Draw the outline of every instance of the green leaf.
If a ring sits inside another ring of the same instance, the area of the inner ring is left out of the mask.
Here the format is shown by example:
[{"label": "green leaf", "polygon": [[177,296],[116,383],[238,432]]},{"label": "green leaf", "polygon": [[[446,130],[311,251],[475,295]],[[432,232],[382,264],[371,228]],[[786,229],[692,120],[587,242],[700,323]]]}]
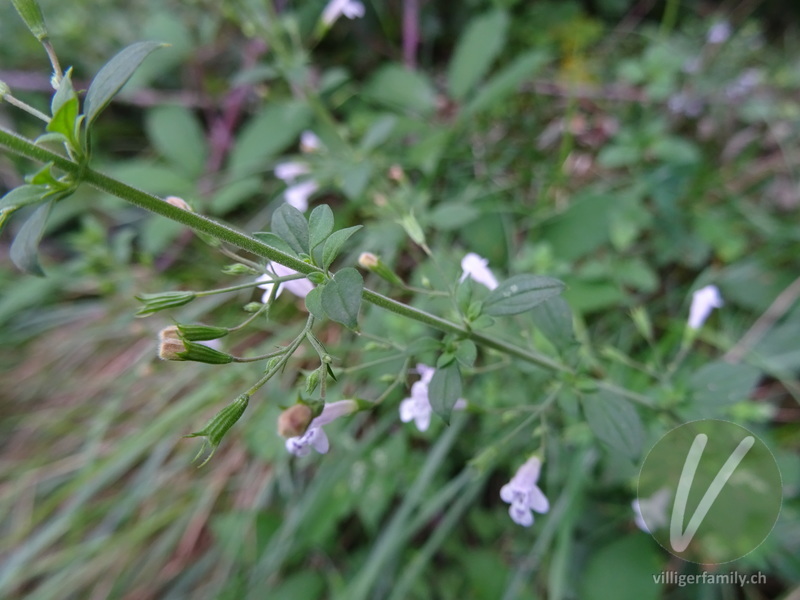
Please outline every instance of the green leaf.
[{"label": "green leaf", "polygon": [[383,115],[375,120],[366,133],[362,138],[359,146],[362,153],[367,153],[381,145],[387,141],[396,126],[398,122],[398,118],[394,115]]},{"label": "green leaf", "polygon": [[337,231],[330,235],[326,241],[323,248],[323,269],[327,270],[339,254],[346,241],[357,231],[363,227],[361,225],[357,225]]},{"label": "green leaf", "polygon": [[309,217],[309,241],[310,249],[312,250],[329,236],[333,230],[334,224],[334,218],[333,213],[329,206],[324,204],[316,207],[311,213]]},{"label": "green leaf", "polygon": [[42,201],[49,190],[46,185],[22,185],[10,191],[0,198],[0,210],[13,207],[17,208]]},{"label": "green leaf", "polygon": [[24,272],[40,276],[45,275],[38,261],[38,247],[46,226],[47,220],[55,200],[51,200],[36,209],[20,229],[10,248],[10,257],[15,265]]},{"label": "green leaf", "polygon": [[547,54],[537,50],[526,53],[518,57],[514,62],[488,81],[459,115],[460,120],[471,118],[474,114],[486,109],[500,102],[510,95],[517,91],[522,82],[531,77],[550,60]]},{"label": "green leaf", "polygon": [[752,390],[756,385],[761,377],[761,371],[756,367],[745,364],[733,364],[722,361],[715,361],[702,366],[690,378],[690,394],[691,402],[687,409],[680,413],[694,419],[720,417],[720,411],[734,403],[748,399]]},{"label": "green leaf", "polygon": [[429,384],[428,391],[428,396],[433,410],[447,424],[449,424],[451,412],[457,400],[461,397],[462,391],[462,383],[460,371],[457,362],[454,361],[446,367],[441,369],[437,369]]},{"label": "green leaf", "polygon": [[644,429],[638,413],[634,407],[628,400],[606,391],[602,390],[597,393],[585,396],[582,400],[583,409],[589,426],[597,438],[614,450],[635,461],[639,457],[644,439]]},{"label": "green leaf", "polygon": [[53,188],[58,189],[64,187],[64,183],[58,180],[52,173],[53,163],[46,163],[34,174],[26,176],[26,182],[33,185],[42,185],[50,187],[50,190],[52,194]]},{"label": "green leaf", "polygon": [[531,313],[535,326],[557,347],[563,347],[574,340],[573,323],[573,318],[571,310],[567,302],[561,296],[553,296],[533,308]]},{"label": "green leaf", "polygon": [[245,124],[230,155],[229,166],[232,179],[257,171],[264,171],[270,158],[278,154],[294,142],[302,131],[307,128],[311,118],[311,111],[307,103],[298,101],[283,103],[271,103],[255,117]]},{"label": "green leaf", "polygon": [[305,297],[305,304],[309,313],[319,320],[322,320],[326,318],[326,314],[323,307],[322,300],[322,295],[325,285],[319,285],[313,288]]},{"label": "green leaf", "polygon": [[308,223],[302,212],[287,203],[283,203],[273,214],[271,224],[272,232],[285,241],[289,246],[293,250],[297,253],[309,254],[309,236]]},{"label": "green leaf", "polygon": [[449,64],[447,76],[450,93],[457,100],[463,99],[475,86],[486,73],[505,45],[509,19],[508,14],[501,10],[496,10],[477,17],[470,22],[464,33],[459,39],[452,59]]},{"label": "green leaf", "polygon": [[56,115],[63,105],[74,99],[77,100],[78,98],[73,86],[71,79],[72,68],[69,68],[63,75],[62,79],[51,101],[51,115]]},{"label": "green leaf", "polygon": [[503,282],[486,297],[483,304],[483,312],[491,316],[502,316],[518,314],[526,311],[552,297],[561,293],[565,286],[561,281],[549,277],[530,275],[516,275]]},{"label": "green leaf", "polygon": [[127,82],[146,57],[155,50],[166,45],[161,42],[145,41],[135,43],[127,47],[116,55],[102,67],[93,80],[87,92],[84,104],[84,112],[86,116],[86,125],[87,129],[92,125],[94,121]]},{"label": "green leaf", "polygon": [[394,108],[423,115],[428,115],[434,112],[436,105],[436,95],[433,87],[430,82],[421,72],[409,70],[402,65],[392,64],[384,67],[375,74],[364,88],[363,95],[367,98]]},{"label": "green leaf", "polygon": [[470,340],[465,339],[458,342],[455,353],[455,356],[459,363],[466,367],[471,368],[474,364],[477,357],[477,346]]},{"label": "green leaf", "polygon": [[283,239],[274,233],[270,232],[257,232],[253,234],[256,239],[273,248],[290,255],[291,256],[296,256],[297,254]]},{"label": "green leaf", "polygon": [[326,315],[332,320],[342,324],[351,329],[355,330],[357,326],[357,320],[362,298],[363,280],[359,272],[353,268],[345,268],[335,274],[332,280],[325,285],[322,292],[321,301],[322,307]]},{"label": "green leaf", "polygon": [[79,105],[78,97],[74,97],[64,103],[57,111],[46,126],[47,131],[63,135],[70,143],[74,148],[75,144],[75,124],[78,117]]},{"label": "green leaf", "polygon": [[599,546],[587,558],[586,564],[577,587],[579,597],[583,600],[608,600],[608,590],[614,589],[614,600],[657,600],[663,597],[663,585],[654,585],[653,576],[664,569],[666,561],[664,552],[648,536],[640,534],[624,536]]},{"label": "green leaf", "polygon": [[147,114],[145,125],[148,136],[153,145],[163,157],[182,169],[188,176],[197,177],[203,173],[207,157],[207,145],[202,126],[194,113],[185,107],[174,105],[157,107]]}]

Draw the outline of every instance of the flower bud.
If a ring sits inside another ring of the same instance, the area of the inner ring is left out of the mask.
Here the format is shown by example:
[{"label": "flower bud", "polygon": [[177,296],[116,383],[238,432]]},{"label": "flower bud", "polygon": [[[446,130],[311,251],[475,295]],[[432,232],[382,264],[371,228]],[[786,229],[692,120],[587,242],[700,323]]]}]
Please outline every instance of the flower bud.
[{"label": "flower bud", "polygon": [[[209,455],[199,466],[200,468],[207,463],[213,455],[216,449],[227,432],[241,417],[248,405],[249,401],[249,394],[242,394],[233,402],[224,408],[208,421],[204,428],[200,431],[189,434],[183,437],[206,437],[205,442],[209,444],[211,448]],[[204,443],[194,460],[199,457],[205,446]]]},{"label": "flower bud", "polygon": [[376,255],[368,252],[364,252],[359,257],[359,265],[363,268],[367,269],[374,273],[383,279],[395,285],[404,286],[404,283],[401,278],[397,275]]},{"label": "flower bud", "polygon": [[229,265],[225,266],[222,270],[223,273],[229,275],[258,275],[259,273],[256,269],[240,263],[236,263]]},{"label": "flower bud", "polygon": [[137,317],[145,316],[159,311],[165,309],[179,307],[189,303],[196,298],[195,292],[185,292],[177,291],[175,292],[168,292],[157,294],[144,294],[135,298],[145,305],[136,313]]},{"label": "flower bud", "polygon": [[158,356],[163,360],[168,360],[179,361],[186,360],[181,356],[186,352],[186,348],[183,342],[179,339],[167,338],[163,338],[159,346]]},{"label": "flower bud", "polygon": [[253,313],[258,312],[263,306],[263,304],[259,302],[250,302],[243,307],[244,312]]},{"label": "flower bud", "polygon": [[233,356],[219,351],[202,344],[194,342],[180,336],[180,326],[171,326],[162,330],[159,335],[161,341],[159,345],[159,357],[164,360],[201,362],[209,364],[225,364],[233,362]]},{"label": "flower bud", "polygon": [[363,252],[359,257],[358,261],[360,266],[366,269],[373,269],[377,267],[379,263],[379,260],[377,256],[373,254],[368,252]]},{"label": "flower bud", "polygon": [[310,407],[304,404],[297,404],[283,411],[279,417],[277,427],[279,435],[284,438],[296,437],[302,435],[307,429],[313,417],[313,412]]},{"label": "flower bud", "polygon": [[193,210],[187,202],[181,198],[176,196],[169,196],[165,198],[165,201],[175,207],[191,212],[193,212]]},{"label": "flower bud", "polygon": [[312,372],[307,378],[306,385],[306,393],[311,395],[316,388],[319,382],[320,376],[320,371],[317,369]]},{"label": "flower bud", "polygon": [[193,341],[204,341],[215,340],[226,336],[229,332],[228,328],[220,327],[215,327],[204,325],[188,325],[178,324],[177,329],[182,339]]},{"label": "flower bud", "polygon": [[405,174],[403,168],[399,165],[395,164],[390,167],[388,175],[391,180],[398,182],[402,182],[405,178]]},{"label": "flower bud", "polygon": [[318,285],[325,283],[327,281],[327,277],[324,273],[318,272],[313,272],[307,275],[307,279],[313,284]]},{"label": "flower bud", "polygon": [[44,40],[48,37],[48,33],[45,24],[43,15],[38,3],[34,0],[12,0],[12,3],[30,31],[40,42]]}]

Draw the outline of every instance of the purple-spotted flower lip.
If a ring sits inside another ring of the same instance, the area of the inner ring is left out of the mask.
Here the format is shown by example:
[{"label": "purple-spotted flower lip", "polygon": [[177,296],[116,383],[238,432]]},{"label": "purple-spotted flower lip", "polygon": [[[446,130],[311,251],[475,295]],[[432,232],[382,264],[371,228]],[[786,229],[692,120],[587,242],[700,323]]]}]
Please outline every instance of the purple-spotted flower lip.
[{"label": "purple-spotted flower lip", "polygon": [[459,281],[462,282],[468,277],[492,290],[498,287],[498,281],[492,272],[488,267],[488,260],[475,253],[471,252],[464,256],[461,262],[462,274]]},{"label": "purple-spotted flower lip", "polygon": [[510,504],[509,513],[513,521],[522,526],[528,527],[534,523],[533,511],[543,514],[549,512],[549,501],[537,485],[542,461],[534,455],[524,463],[508,483],[501,488],[500,496],[503,501]]},{"label": "purple-spotted flower lip", "polygon": [[285,445],[288,452],[299,457],[308,455],[312,448],[321,455],[328,452],[330,445],[327,435],[322,428],[334,420],[358,411],[358,403],[354,400],[342,400],[334,403],[327,403],[320,414],[312,420],[307,429],[301,436],[291,437],[286,440]]}]

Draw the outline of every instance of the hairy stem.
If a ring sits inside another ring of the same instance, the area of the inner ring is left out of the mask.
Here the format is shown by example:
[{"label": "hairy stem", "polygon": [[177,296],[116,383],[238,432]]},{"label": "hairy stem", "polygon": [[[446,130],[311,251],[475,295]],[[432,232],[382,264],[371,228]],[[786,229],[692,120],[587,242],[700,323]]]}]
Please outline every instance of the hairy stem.
[{"label": "hairy stem", "polygon": [[[57,168],[81,178],[82,181],[102,191],[118,197],[133,204],[207,234],[247,251],[257,256],[271,260],[304,274],[324,271],[278,250],[230,226],[201,215],[178,208],[158,197],[128,185],[94,170],[83,166],[0,127],[0,146],[14,153],[37,161],[53,163]],[[377,306],[425,324],[442,332],[455,334],[525,361],[556,372],[572,372],[569,367],[549,357],[520,347],[510,342],[488,335],[476,332],[458,324],[421,310],[401,303],[368,289],[363,290],[363,299]]]}]

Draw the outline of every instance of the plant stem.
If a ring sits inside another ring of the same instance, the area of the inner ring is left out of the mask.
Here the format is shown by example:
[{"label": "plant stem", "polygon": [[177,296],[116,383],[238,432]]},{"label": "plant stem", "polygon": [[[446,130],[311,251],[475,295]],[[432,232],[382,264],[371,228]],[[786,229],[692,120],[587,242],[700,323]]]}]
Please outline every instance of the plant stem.
[{"label": "plant stem", "polygon": [[[212,236],[260,257],[275,261],[300,273],[307,274],[323,271],[316,266],[306,263],[232,227],[199,214],[178,208],[156,196],[130,186],[97,171],[74,162],[63,156],[36,145],[32,142],[0,127],[0,146],[14,153],[37,161],[53,163],[55,167],[73,175],[99,190],[118,197],[135,205]],[[445,333],[451,333],[552,371],[566,373],[572,372],[571,368],[549,357],[515,345],[502,339],[470,330],[466,327],[413,307],[401,303],[368,289],[363,290],[363,299],[372,304],[422,323]]]}]

